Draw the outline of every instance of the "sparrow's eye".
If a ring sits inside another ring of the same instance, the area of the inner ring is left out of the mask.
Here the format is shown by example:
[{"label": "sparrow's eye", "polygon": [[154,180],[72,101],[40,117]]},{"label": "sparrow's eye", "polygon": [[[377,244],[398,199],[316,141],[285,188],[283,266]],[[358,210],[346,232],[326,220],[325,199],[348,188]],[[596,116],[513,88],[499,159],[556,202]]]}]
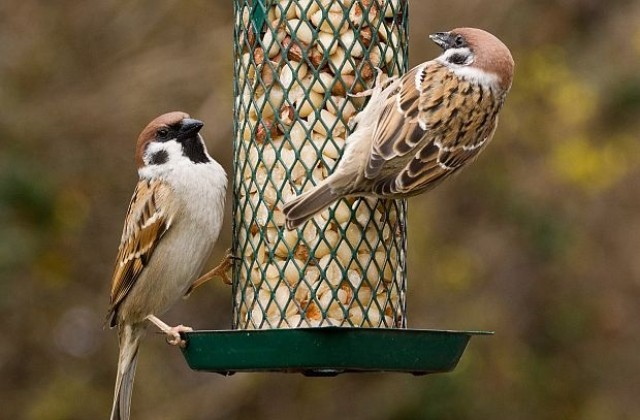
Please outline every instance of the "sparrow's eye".
[{"label": "sparrow's eye", "polygon": [[165,128],[161,128],[157,130],[157,134],[159,138],[166,138],[169,133],[169,130]]},{"label": "sparrow's eye", "polygon": [[460,48],[465,46],[465,41],[462,35],[457,35],[454,42],[456,48]]}]

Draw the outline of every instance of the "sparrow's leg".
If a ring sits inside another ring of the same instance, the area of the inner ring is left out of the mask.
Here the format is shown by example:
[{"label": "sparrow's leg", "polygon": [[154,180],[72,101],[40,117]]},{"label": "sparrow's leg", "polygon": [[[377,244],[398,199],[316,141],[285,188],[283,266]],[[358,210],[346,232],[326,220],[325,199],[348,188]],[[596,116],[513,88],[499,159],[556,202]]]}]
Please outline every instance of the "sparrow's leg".
[{"label": "sparrow's leg", "polygon": [[171,345],[176,345],[181,347],[185,347],[186,343],[181,337],[180,334],[182,332],[192,332],[193,330],[191,327],[180,325],[173,327],[168,325],[154,315],[149,315],[146,319],[150,321],[154,324],[163,332],[167,335],[167,343]]},{"label": "sparrow's leg", "polygon": [[190,287],[185,294],[185,298],[187,297],[198,287],[215,277],[221,277],[225,284],[233,284],[227,272],[233,267],[235,260],[239,260],[239,258],[234,256],[231,251],[231,249],[228,249],[225,255],[219,264],[215,268],[208,272],[203,275],[194,282]]},{"label": "sparrow's leg", "polygon": [[376,67],[376,79],[373,86],[369,89],[359,93],[352,94],[348,94],[348,96],[353,97],[364,97],[371,96],[378,92],[380,92],[384,90],[397,80],[398,80],[398,76],[389,76],[383,72],[380,68]]}]

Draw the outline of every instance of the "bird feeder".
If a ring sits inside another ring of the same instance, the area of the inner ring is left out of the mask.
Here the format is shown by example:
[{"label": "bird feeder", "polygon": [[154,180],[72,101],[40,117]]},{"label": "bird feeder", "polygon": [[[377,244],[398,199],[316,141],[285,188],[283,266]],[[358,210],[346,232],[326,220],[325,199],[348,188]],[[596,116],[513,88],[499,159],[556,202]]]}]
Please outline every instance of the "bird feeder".
[{"label": "bird feeder", "polygon": [[405,371],[417,374],[453,370],[473,332],[407,330],[406,201],[365,198],[341,199],[294,231],[286,230],[282,205],[325,179],[337,165],[351,129],[348,121],[366,104],[366,95],[353,96],[373,88],[378,73],[392,78],[408,70],[408,1],[402,0],[235,0],[234,77],[233,254],[240,258],[233,270],[233,315],[231,331],[202,331],[187,334],[185,355],[192,369],[222,372],[273,370],[321,374],[334,374],[347,371]]}]

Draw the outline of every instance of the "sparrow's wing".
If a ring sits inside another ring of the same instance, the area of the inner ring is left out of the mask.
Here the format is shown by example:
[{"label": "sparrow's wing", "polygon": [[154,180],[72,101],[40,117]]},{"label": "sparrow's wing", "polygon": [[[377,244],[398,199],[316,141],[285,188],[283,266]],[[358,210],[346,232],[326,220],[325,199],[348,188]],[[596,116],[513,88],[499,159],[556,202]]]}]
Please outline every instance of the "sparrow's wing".
[{"label": "sparrow's wing", "polygon": [[128,209],[121,241],[116,261],[112,280],[110,313],[114,311],[131,289],[147,264],[160,240],[165,233],[170,229],[173,217],[167,204],[171,188],[160,180],[140,180],[136,187]]},{"label": "sparrow's wing", "polygon": [[374,132],[370,159],[364,176],[376,181],[374,188],[376,193],[386,195],[417,193],[434,186],[478,154],[493,133],[499,106],[492,93],[478,84],[462,81],[452,72],[441,64],[431,61],[415,68],[401,78],[398,92],[389,98]]}]

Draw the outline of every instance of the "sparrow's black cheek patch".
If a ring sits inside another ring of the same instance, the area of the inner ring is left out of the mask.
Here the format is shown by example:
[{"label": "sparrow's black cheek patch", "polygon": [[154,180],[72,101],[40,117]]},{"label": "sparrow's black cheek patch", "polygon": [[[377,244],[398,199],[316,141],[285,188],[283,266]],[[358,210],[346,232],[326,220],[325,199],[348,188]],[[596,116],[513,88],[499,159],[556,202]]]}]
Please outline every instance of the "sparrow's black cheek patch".
[{"label": "sparrow's black cheek patch", "polygon": [[149,164],[154,165],[160,165],[165,163],[169,160],[169,156],[166,150],[159,150],[151,155]]},{"label": "sparrow's black cheek patch", "polygon": [[467,57],[461,54],[452,54],[449,59],[450,62],[454,64],[461,65],[465,63],[467,59]]}]

